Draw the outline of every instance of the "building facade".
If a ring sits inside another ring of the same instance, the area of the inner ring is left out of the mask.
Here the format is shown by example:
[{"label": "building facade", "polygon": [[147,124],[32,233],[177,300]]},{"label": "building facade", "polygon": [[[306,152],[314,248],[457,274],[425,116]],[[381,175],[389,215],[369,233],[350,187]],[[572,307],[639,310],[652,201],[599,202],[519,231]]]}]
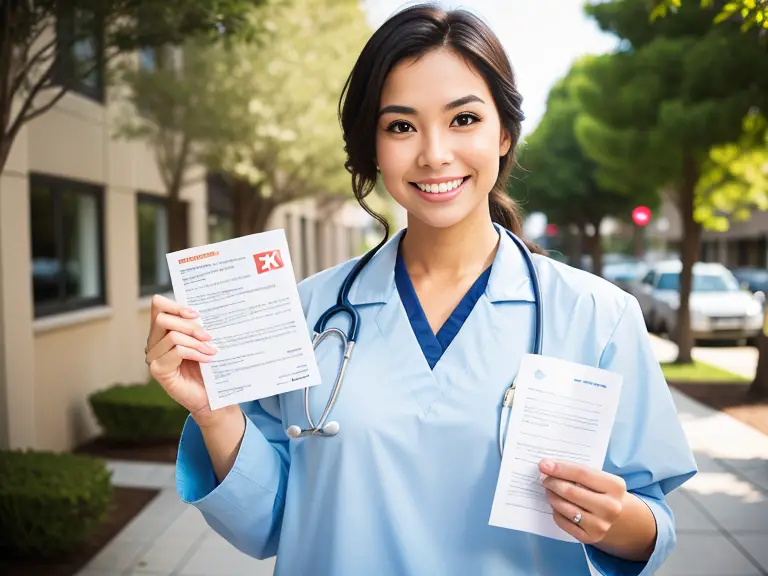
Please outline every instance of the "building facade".
[{"label": "building facade", "polygon": [[[144,355],[152,293],[168,293],[171,288],[164,256],[168,250],[168,224],[165,191],[151,149],[144,143],[113,138],[116,107],[98,76],[73,89],[50,110],[24,126],[14,142],[9,161],[0,177],[0,447],[68,450],[99,432],[87,402],[88,394],[116,383],[143,382],[148,376]],[[280,207],[272,214],[268,228],[286,228],[297,280],[356,255],[363,249],[363,230],[371,220],[353,202],[327,215],[310,200]],[[211,193],[204,176],[183,190],[185,231],[190,247],[227,238],[226,214],[209,208]]]}]

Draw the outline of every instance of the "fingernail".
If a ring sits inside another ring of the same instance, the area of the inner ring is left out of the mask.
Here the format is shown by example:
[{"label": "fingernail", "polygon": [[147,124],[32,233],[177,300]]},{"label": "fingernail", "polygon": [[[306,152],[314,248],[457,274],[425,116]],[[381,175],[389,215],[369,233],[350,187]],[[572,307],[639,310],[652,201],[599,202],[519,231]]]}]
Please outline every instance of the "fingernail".
[{"label": "fingernail", "polygon": [[201,329],[198,329],[194,331],[194,335],[199,339],[207,341],[212,340],[212,338],[208,333]]},{"label": "fingernail", "polygon": [[546,473],[550,473],[554,471],[555,465],[555,464],[552,460],[548,459],[543,459],[540,463],[540,470],[541,470]]},{"label": "fingernail", "polygon": [[197,311],[190,308],[185,308],[184,310],[184,314],[192,318],[195,318],[199,316],[199,314]]},{"label": "fingernail", "polygon": [[205,348],[208,352],[210,354],[214,354],[218,352],[218,347],[211,343],[207,343]]},{"label": "fingernail", "polygon": [[542,482],[549,476],[545,475],[547,474],[541,473],[539,477],[539,481]]}]

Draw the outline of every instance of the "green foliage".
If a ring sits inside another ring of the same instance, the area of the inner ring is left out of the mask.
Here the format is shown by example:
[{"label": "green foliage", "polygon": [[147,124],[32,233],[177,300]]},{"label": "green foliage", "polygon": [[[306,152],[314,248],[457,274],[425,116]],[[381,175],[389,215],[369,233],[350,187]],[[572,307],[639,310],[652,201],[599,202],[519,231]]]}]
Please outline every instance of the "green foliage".
[{"label": "green foliage", "polygon": [[[575,94],[584,81],[583,69],[592,61],[591,57],[577,62],[565,77],[549,93],[546,113],[534,132],[526,140],[525,145],[519,155],[524,174],[520,176],[523,186],[515,183],[510,193],[526,205],[526,209],[545,212],[550,221],[562,225],[575,224],[581,227],[588,223],[598,226],[603,218],[610,215],[625,219],[629,218],[632,208],[639,203],[653,203],[653,188],[640,189],[631,181],[614,178],[610,168],[602,166],[586,155],[579,139],[579,133],[591,120],[584,112],[582,104]],[[629,142],[624,138],[618,138],[611,146],[626,146]],[[519,192],[525,190],[525,197]]]},{"label": "green foliage", "polygon": [[107,513],[112,497],[111,475],[103,462],[92,458],[65,453],[59,454],[44,452],[0,451],[0,554],[52,557],[72,549],[85,540],[102,521]]},{"label": "green foliage", "polygon": [[[730,20],[740,21],[742,30],[746,31],[754,27],[768,29],[768,0],[740,0],[736,1],[719,2],[722,6],[714,17],[714,24]],[[669,12],[675,12],[682,6],[682,0],[656,0],[656,4],[651,11],[650,18],[652,22],[660,18],[667,16]],[[700,0],[700,7],[705,8],[714,8],[715,0]]]},{"label": "green foliage", "polygon": [[583,121],[579,131],[580,139],[588,154],[607,170],[624,181],[640,181],[657,189],[667,186],[678,190],[683,182],[683,157],[694,158],[698,178],[712,148],[738,140],[743,119],[753,106],[764,108],[768,103],[768,76],[765,72],[765,52],[759,45],[732,26],[714,26],[709,18],[703,20],[698,7],[683,4],[677,18],[667,19],[657,25],[637,16],[645,7],[645,0],[619,0],[589,6],[588,10],[603,28],[618,34],[631,43],[624,52],[597,58],[588,68],[579,95],[590,119]]},{"label": "green foliage", "polygon": [[116,385],[89,395],[89,402],[106,438],[122,441],[131,441],[146,442],[179,439],[188,411],[173,401],[156,381],[152,380],[146,384]]},{"label": "green foliage", "polygon": [[[20,1],[3,2],[0,18],[0,84],[6,88],[0,91],[0,114],[2,133],[0,144],[0,171],[5,164],[12,144],[22,125],[49,110],[74,84],[91,75],[119,56],[147,46],[156,47],[195,39],[207,43],[250,37],[258,30],[258,25],[250,17],[253,8],[260,0],[117,0]],[[60,23],[63,34],[48,34],[52,26]],[[79,54],[73,63],[69,57],[57,58],[74,52]],[[66,80],[59,77],[66,67]]]},{"label": "green foliage", "polygon": [[768,135],[766,118],[754,112],[745,119],[743,136],[738,141],[713,148],[710,152],[708,161],[697,186],[697,196],[700,200],[696,210],[696,219],[705,223],[708,228],[723,231],[728,230],[729,220],[749,220],[754,209],[768,211]]},{"label": "green foliage", "polygon": [[259,187],[261,195],[278,204],[316,193],[345,194],[350,190],[348,173],[344,169],[343,141],[337,117],[337,102],[347,76],[371,32],[357,0],[294,0],[267,4],[256,12],[268,31],[261,46],[242,44],[226,54],[228,73],[239,79],[244,106],[233,110],[232,123],[240,128],[239,136],[221,150],[220,159],[222,169]]}]

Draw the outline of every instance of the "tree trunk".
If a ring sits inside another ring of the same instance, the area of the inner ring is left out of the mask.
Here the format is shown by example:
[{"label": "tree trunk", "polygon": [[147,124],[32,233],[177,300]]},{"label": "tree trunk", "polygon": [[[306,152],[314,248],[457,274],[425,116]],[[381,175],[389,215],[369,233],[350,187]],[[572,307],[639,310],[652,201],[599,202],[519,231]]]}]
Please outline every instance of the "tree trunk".
[{"label": "tree trunk", "polygon": [[170,251],[173,252],[187,248],[187,212],[184,204],[179,198],[178,191],[169,195],[168,202],[168,221],[169,241]]},{"label": "tree trunk", "polygon": [[277,205],[275,201],[270,198],[265,198],[260,195],[260,185],[254,188],[252,193],[254,209],[252,213],[251,228],[251,233],[257,233],[265,231],[270,217]]},{"label": "tree trunk", "polygon": [[582,244],[584,240],[585,234],[582,226],[578,226],[578,233],[572,233],[569,226],[568,237],[568,264],[575,268],[581,268],[581,264],[583,249]]},{"label": "tree trunk", "polygon": [[595,229],[595,234],[590,239],[590,254],[592,258],[592,273],[602,277],[603,269],[603,255],[602,238],[599,231],[602,218],[595,223],[592,223]]},{"label": "tree trunk", "polygon": [[756,398],[768,398],[768,305],[765,312],[763,329],[758,337],[758,359],[756,373],[755,377],[748,391],[748,396]]},{"label": "tree trunk", "polygon": [[235,237],[241,237],[249,234],[252,219],[253,203],[253,195],[251,192],[251,186],[245,181],[238,179],[232,180],[231,189],[233,197],[234,233]]},{"label": "tree trunk", "polygon": [[678,205],[682,222],[683,234],[681,245],[682,269],[680,277],[680,294],[675,340],[678,346],[678,355],[675,362],[680,364],[692,362],[693,335],[691,330],[690,311],[690,296],[692,285],[692,269],[699,256],[701,236],[701,225],[694,220],[694,193],[696,184],[698,180],[698,167],[693,157],[687,151],[683,156],[683,176],[678,198]]},{"label": "tree trunk", "polygon": [[633,232],[633,236],[634,254],[636,258],[642,259],[645,254],[645,243],[646,229],[644,226],[640,226],[634,225]]}]

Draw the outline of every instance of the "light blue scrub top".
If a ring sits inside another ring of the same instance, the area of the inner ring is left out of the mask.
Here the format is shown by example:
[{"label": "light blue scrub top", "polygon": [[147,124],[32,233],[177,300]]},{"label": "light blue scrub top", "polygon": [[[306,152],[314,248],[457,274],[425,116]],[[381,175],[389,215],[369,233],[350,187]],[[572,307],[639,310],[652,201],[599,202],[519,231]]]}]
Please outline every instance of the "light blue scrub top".
[{"label": "light blue scrub top", "polygon": [[[349,294],[361,317],[359,338],[331,419],[341,423],[338,436],[289,439],[284,431],[290,424],[306,425],[302,390],[242,405],[247,427],[233,469],[218,486],[198,426],[189,418],[181,437],[177,466],[177,489],[182,500],[199,508],[210,526],[240,550],[259,559],[277,555],[276,574],[321,576],[398,575],[589,575],[583,546],[488,525],[500,464],[497,439],[501,401],[533,339],[534,295],[524,260],[513,241],[503,232],[484,290],[432,368],[416,336],[394,276],[401,230],[367,264]],[[604,575],[652,575],[668,555],[675,544],[674,520],[664,496],[694,475],[697,469],[635,299],[605,280],[541,256],[534,256],[544,302],[544,354],[623,374],[622,394],[603,470],[623,477],[629,490],[646,502],[656,519],[658,535],[653,555],[647,563],[626,562],[587,545],[586,550],[594,567]],[[304,280],[298,288],[309,328],[336,301],[339,287],[354,263],[348,262]],[[315,351],[323,383],[312,389],[310,406],[315,419],[322,413],[338,369],[342,351],[336,340],[330,338]],[[340,316],[331,324],[346,329],[349,320]]]}]

